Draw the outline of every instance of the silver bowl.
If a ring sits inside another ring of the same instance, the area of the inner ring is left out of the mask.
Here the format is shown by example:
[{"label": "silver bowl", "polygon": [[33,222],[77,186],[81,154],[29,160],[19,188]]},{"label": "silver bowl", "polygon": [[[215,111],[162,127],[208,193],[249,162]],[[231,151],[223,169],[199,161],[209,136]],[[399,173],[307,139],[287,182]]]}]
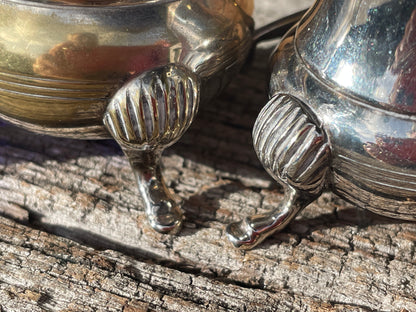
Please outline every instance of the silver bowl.
[{"label": "silver bowl", "polygon": [[0,117],[29,130],[50,135],[85,139],[113,137],[120,145],[129,159],[136,178],[150,224],[156,231],[175,233],[182,223],[181,209],[172,197],[163,180],[160,167],[160,156],[164,148],[178,140],[194,119],[199,103],[211,100],[237,72],[246,58],[252,45],[253,21],[250,16],[254,0],[8,0],[0,2]]}]

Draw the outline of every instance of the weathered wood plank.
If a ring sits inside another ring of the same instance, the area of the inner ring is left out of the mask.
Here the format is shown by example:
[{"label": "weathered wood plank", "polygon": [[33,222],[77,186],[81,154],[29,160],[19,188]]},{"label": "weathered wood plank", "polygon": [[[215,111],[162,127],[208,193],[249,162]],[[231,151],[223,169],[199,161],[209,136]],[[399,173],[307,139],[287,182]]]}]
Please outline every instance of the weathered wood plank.
[{"label": "weathered wood plank", "polygon": [[[82,246],[67,239],[29,228],[0,217],[0,310],[13,311],[185,311],[292,311],[302,306],[317,307],[321,304],[316,299],[299,297],[284,291],[275,293],[264,290],[246,288],[219,280],[182,272],[152,263],[135,260],[113,251],[99,251]],[[342,305],[327,306],[326,311],[341,311],[345,309],[362,310]]]},{"label": "weathered wood plank", "polygon": [[[325,194],[315,203],[306,209],[287,230],[272,237],[255,250],[245,252],[234,249],[225,238],[224,225],[250,213],[264,211],[273,206],[282,196],[280,189],[263,170],[251,148],[251,129],[257,114],[266,100],[266,62],[271,46],[264,45],[259,50],[253,64],[233,82],[219,99],[201,109],[197,120],[183,138],[168,150],[164,158],[166,178],[172,189],[183,201],[187,219],[183,231],[176,237],[157,234],[146,224],[135,182],[126,160],[115,143],[108,141],[81,141],[51,138],[31,134],[4,123],[0,128],[0,213],[26,226],[0,218],[0,306],[7,311],[71,310],[76,311],[121,310],[222,311],[274,311],[372,311],[416,311],[416,224],[380,217],[352,206],[330,194]],[[276,1],[262,0],[258,19],[261,23],[271,17]],[[45,232],[56,234],[83,243],[86,247],[64,238],[51,235]]]}]

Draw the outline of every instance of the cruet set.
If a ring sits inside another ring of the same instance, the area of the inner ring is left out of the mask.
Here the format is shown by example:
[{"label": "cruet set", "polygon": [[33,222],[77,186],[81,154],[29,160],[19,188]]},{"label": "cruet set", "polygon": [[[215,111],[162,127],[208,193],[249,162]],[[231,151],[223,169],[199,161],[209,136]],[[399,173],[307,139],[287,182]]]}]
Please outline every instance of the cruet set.
[{"label": "cruet set", "polygon": [[143,201],[148,222],[157,232],[175,234],[179,232],[184,219],[181,208],[164,183],[161,157],[163,150],[178,141],[196,117],[199,105],[208,105],[227,85],[239,71],[258,42],[271,37],[284,36],[270,58],[269,101],[261,111],[253,127],[253,146],[265,170],[284,187],[284,199],[266,214],[248,216],[238,223],[229,224],[226,229],[227,238],[238,248],[251,249],[267,237],[283,229],[303,209],[326,191],[330,191],[360,207],[389,217],[416,221],[416,0],[337,0],[317,0],[309,10],[284,18],[257,30],[252,19],[254,0],[3,0],[0,4],[0,49],[3,57],[0,61],[0,118],[31,131],[53,136],[83,139],[100,139],[113,138],[120,146],[129,161],[138,185],[138,201]]}]

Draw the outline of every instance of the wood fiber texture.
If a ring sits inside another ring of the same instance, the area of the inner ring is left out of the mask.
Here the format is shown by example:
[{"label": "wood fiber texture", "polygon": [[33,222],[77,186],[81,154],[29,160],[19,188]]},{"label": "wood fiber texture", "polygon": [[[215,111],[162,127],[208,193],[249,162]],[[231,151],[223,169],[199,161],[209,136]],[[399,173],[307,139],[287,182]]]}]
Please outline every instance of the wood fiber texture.
[{"label": "wood fiber texture", "polygon": [[[32,134],[7,124],[0,126],[0,247],[0,311],[322,311],[416,311],[416,223],[381,217],[353,206],[328,193],[304,210],[286,230],[267,239],[263,244],[251,251],[236,250],[227,240],[224,233],[225,225],[252,213],[266,211],[282,199],[282,190],[264,171],[252,149],[251,130],[258,112],[266,102],[267,60],[273,45],[262,44],[251,62],[216,101],[201,107],[196,120],[183,138],[164,153],[165,177],[170,188],[183,202],[186,218],[183,231],[177,236],[157,234],[147,225],[136,185],[127,160],[113,141],[82,141],[54,138]],[[260,25],[312,2],[263,0],[257,2],[256,19]]]}]

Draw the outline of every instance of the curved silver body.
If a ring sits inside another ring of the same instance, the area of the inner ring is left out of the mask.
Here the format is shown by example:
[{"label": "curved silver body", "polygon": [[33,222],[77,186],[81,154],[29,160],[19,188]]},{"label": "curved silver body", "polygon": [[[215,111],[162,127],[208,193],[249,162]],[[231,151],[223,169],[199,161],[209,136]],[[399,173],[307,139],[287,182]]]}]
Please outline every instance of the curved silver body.
[{"label": "curved silver body", "polygon": [[199,104],[210,100],[217,94],[241,67],[252,46],[253,21],[250,15],[254,0],[30,0],[2,0],[0,6],[0,117],[33,131],[52,135],[87,139],[112,137],[119,143],[130,162],[136,178],[150,225],[159,232],[176,233],[182,224],[182,211],[163,181],[160,165],[160,156],[163,149],[177,141],[190,125],[198,109]]},{"label": "curved silver body", "polygon": [[205,102],[211,100],[237,71],[244,61],[252,44],[253,21],[245,10],[250,10],[251,0],[201,0],[99,0],[57,0],[41,1],[5,0],[0,3],[0,113],[3,118],[34,131],[52,135],[87,139],[109,137],[102,123],[103,115],[111,98],[125,82],[147,71],[172,64],[183,67],[199,76],[202,82],[201,97]]},{"label": "curved silver body", "polygon": [[270,101],[259,115],[253,133],[254,143],[257,154],[268,172],[285,187],[286,199],[277,209],[266,215],[248,217],[245,221],[228,226],[228,235],[235,245],[250,248],[261,242],[267,236],[281,229],[304,207],[316,198],[323,190],[328,189],[359,206],[387,216],[411,220],[416,220],[416,7],[416,0],[329,1],[319,0],[308,12],[295,27],[290,30],[272,56],[271,63]]}]

